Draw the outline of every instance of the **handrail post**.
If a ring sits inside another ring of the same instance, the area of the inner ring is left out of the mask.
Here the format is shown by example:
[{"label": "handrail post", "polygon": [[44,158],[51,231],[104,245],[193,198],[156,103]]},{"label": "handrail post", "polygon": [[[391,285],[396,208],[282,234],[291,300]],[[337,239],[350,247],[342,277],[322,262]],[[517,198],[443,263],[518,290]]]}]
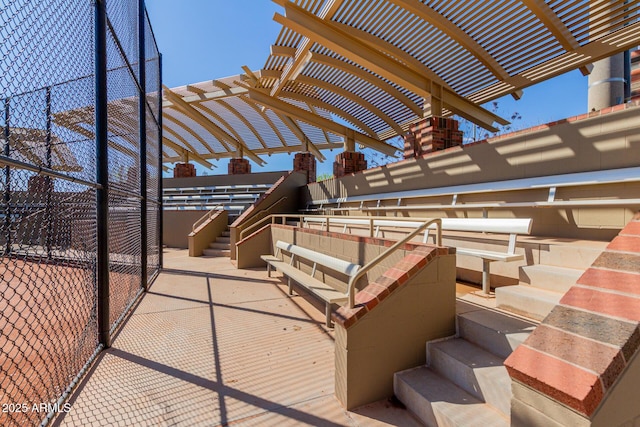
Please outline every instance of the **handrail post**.
[{"label": "handrail post", "polygon": [[372,238],[374,237],[374,220],[372,216],[370,219],[369,217],[369,237]]}]

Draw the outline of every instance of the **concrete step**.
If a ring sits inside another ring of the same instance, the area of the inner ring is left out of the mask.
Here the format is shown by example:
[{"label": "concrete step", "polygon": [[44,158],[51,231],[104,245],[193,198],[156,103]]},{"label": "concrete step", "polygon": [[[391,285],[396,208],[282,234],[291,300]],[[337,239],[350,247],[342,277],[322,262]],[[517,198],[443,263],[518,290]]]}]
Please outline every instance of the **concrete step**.
[{"label": "concrete step", "polygon": [[230,244],[228,243],[227,243],[214,242],[209,244],[209,248],[213,249],[226,250],[224,249],[228,250],[230,248]]},{"label": "concrete step", "polygon": [[569,268],[551,265],[535,264],[521,267],[520,272],[520,280],[521,284],[527,284],[539,288],[557,292],[565,293],[570,287],[574,285],[579,278],[584,273],[584,269]]},{"label": "concrete step", "polygon": [[427,367],[423,366],[394,374],[394,392],[397,398],[420,420],[428,426],[470,426],[474,425],[486,427],[507,427],[510,421],[497,411],[465,391]]},{"label": "concrete step", "polygon": [[427,344],[430,363],[429,367],[476,398],[490,405],[508,418],[510,414],[511,392],[511,381],[506,369],[503,365],[504,359],[497,356],[462,338],[447,340]]},{"label": "concrete step", "polygon": [[467,311],[457,316],[458,326],[458,332],[460,337],[504,359],[510,355],[531,333],[537,325],[535,322],[527,321],[491,310],[483,309],[476,309]]},{"label": "concrete step", "polygon": [[604,249],[609,242],[587,241],[572,242],[551,244],[544,248],[541,247],[540,254],[539,264],[578,269],[579,270],[587,270]]},{"label": "concrete step", "polygon": [[541,321],[558,303],[564,294],[538,288],[528,285],[517,285],[498,288],[495,291],[497,307],[535,320]]},{"label": "concrete step", "polygon": [[229,257],[230,255],[230,250],[212,249],[203,249],[203,255],[207,256],[224,257]]},{"label": "concrete step", "polygon": [[230,237],[229,237],[220,236],[216,238],[216,243],[224,243],[229,244],[230,242]]}]

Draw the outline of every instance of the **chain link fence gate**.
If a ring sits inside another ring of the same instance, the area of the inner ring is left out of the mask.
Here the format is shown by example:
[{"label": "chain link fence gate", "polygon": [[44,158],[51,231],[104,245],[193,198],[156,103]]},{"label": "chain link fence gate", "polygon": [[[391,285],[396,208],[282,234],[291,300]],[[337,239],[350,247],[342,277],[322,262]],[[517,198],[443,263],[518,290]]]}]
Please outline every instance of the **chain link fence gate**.
[{"label": "chain link fence gate", "polygon": [[135,300],[155,277],[161,265],[160,226],[161,216],[161,59],[142,0],[0,0],[0,405],[0,426],[46,425],[63,407],[64,400],[88,365],[102,348],[110,345],[110,337]]}]

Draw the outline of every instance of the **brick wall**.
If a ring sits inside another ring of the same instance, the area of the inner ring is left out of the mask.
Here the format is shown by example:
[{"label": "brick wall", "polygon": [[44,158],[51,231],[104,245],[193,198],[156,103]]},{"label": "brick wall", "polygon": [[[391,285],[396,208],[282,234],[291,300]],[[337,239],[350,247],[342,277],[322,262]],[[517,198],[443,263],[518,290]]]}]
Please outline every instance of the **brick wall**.
[{"label": "brick wall", "polygon": [[335,177],[340,177],[367,169],[367,161],[366,161],[363,153],[355,152],[344,152],[336,155],[336,160],[333,165],[333,172]]},{"label": "brick wall", "polygon": [[306,173],[308,183],[316,182],[316,160],[314,155],[308,152],[300,152],[295,155],[294,160],[294,172],[302,172]]},{"label": "brick wall", "polygon": [[410,158],[456,146],[461,146],[463,141],[463,132],[458,129],[458,123],[456,119],[437,117],[430,117],[410,126],[409,133],[404,136],[405,145],[404,150],[404,159]]},{"label": "brick wall", "polygon": [[249,160],[242,158],[231,158],[228,167],[228,174],[231,175],[247,174],[251,173],[251,166]]},{"label": "brick wall", "polygon": [[177,163],[174,168],[174,178],[196,177],[196,173],[195,166],[189,163]]},{"label": "brick wall", "polygon": [[607,247],[530,336],[504,363],[514,380],[549,398],[573,409],[587,419],[591,418],[625,372],[629,373],[628,366],[640,348],[640,213],[634,218]]}]

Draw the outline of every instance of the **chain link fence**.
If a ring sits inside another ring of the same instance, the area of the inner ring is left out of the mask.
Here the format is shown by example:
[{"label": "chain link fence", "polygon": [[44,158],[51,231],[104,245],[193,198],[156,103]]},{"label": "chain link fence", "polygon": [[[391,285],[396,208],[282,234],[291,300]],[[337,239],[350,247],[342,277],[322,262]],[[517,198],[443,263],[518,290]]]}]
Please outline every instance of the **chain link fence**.
[{"label": "chain link fence", "polygon": [[[65,398],[101,349],[110,344],[99,332],[106,329],[111,336],[140,294],[155,277],[161,266],[160,225],[161,138],[160,57],[142,1],[132,0],[2,0],[0,4],[0,426],[20,426],[46,424],[64,408]],[[108,171],[106,179],[99,177],[100,144],[106,144]],[[106,49],[100,49],[99,13],[105,18]],[[99,67],[106,62],[106,93],[101,92]],[[109,251],[101,255],[99,236],[106,236]],[[107,216],[100,214],[100,199],[108,202]],[[106,134],[99,129],[106,119]]]}]

